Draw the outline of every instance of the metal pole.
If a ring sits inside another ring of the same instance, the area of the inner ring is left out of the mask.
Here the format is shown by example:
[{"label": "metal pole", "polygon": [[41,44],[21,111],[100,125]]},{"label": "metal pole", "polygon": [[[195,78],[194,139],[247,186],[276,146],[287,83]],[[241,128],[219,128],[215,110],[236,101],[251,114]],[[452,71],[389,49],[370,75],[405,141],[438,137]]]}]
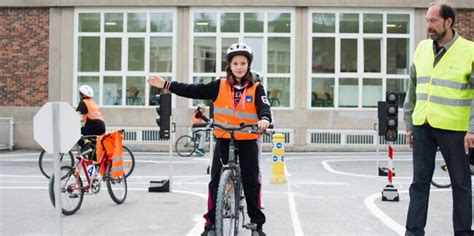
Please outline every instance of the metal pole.
[{"label": "metal pole", "polygon": [[60,123],[59,116],[59,102],[54,102],[52,105],[53,117],[52,121],[53,133],[53,144],[54,176],[54,190],[55,198],[56,220],[58,228],[58,234],[62,236],[62,208],[60,194],[60,154],[60,138],[59,127]]},{"label": "metal pole", "polygon": [[169,143],[169,167],[170,171],[169,186],[170,190],[169,188],[170,193],[172,190],[172,185],[173,167],[172,168],[173,164],[172,149],[172,145],[174,142],[174,138],[175,136],[173,131],[172,133],[172,126],[173,120],[171,115],[170,114],[169,130],[170,134]]},{"label": "metal pole", "polygon": [[393,142],[388,142],[388,158],[389,156],[388,165],[388,178],[389,184],[392,184],[393,170],[393,148],[392,146]]},{"label": "metal pole", "polygon": [[10,118],[10,123],[9,121],[10,127],[9,144],[9,148],[11,152],[13,150],[14,142],[14,118]]}]

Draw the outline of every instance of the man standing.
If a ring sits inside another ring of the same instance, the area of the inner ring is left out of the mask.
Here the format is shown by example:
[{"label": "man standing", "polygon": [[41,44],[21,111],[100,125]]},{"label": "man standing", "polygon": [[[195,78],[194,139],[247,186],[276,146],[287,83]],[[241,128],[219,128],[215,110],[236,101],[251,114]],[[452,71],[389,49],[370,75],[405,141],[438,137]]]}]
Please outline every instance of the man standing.
[{"label": "man standing", "polygon": [[472,221],[472,209],[471,182],[468,151],[470,147],[474,147],[474,113],[473,88],[471,84],[474,80],[473,68],[474,56],[474,43],[459,36],[453,28],[455,21],[455,12],[448,4],[434,3],[428,10],[426,16],[427,31],[430,38],[419,43],[415,52],[410,74],[410,82],[404,107],[404,118],[407,130],[406,136],[408,144],[413,148],[413,181],[410,187],[410,199],[406,227],[406,235],[424,235],[424,228],[426,224],[431,179],[433,175],[436,151],[439,146],[449,170],[452,186],[453,208],[453,226],[455,235],[474,235],[471,229]]}]

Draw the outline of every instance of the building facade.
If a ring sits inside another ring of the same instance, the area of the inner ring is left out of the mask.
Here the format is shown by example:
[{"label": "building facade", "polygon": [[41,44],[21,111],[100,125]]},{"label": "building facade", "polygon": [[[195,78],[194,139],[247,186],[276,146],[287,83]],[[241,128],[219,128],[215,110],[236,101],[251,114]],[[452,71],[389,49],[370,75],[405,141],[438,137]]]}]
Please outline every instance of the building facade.
[{"label": "building facade", "polygon": [[[13,117],[15,121],[15,145],[20,148],[39,148],[33,139],[32,117],[47,101],[66,101],[74,107],[78,104],[78,87],[83,84],[90,84],[95,90],[95,99],[103,112],[109,129],[123,128],[127,130],[125,139],[133,148],[143,150],[166,149],[166,142],[159,139],[156,123],[155,95],[161,92],[148,86],[145,79],[152,75],[159,75],[169,80],[190,83],[206,83],[224,74],[225,50],[234,42],[245,42],[253,48],[255,58],[251,68],[259,73],[273,109],[277,130],[286,134],[287,149],[296,151],[371,148],[378,142],[374,125],[377,121],[377,101],[385,100],[385,91],[396,91],[399,95],[401,108],[407,87],[412,55],[417,43],[426,37],[425,16],[429,1],[320,1],[173,1],[76,1],[72,0],[16,1],[0,1],[0,95],[0,117]],[[173,96],[173,120],[176,124],[177,136],[189,132],[190,119],[196,104],[210,101],[196,101]],[[470,40],[474,40],[474,5],[471,0],[452,1],[457,9],[456,29],[460,35]],[[400,129],[405,128],[400,114]],[[402,130],[399,142],[404,142]]]}]

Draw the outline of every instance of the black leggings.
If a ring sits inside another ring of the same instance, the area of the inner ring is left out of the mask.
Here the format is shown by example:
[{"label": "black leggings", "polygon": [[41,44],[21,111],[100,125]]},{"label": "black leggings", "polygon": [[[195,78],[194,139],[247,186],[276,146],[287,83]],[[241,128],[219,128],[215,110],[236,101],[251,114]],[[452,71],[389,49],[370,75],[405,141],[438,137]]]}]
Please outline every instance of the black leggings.
[{"label": "black leggings", "polygon": [[[237,142],[242,180],[248,213],[251,223],[256,223],[258,228],[261,228],[265,221],[265,216],[261,210],[259,204],[260,187],[259,176],[258,146],[256,140],[241,140]],[[209,184],[208,205],[208,212],[203,216],[206,220],[206,227],[208,227],[215,224],[215,210],[217,191],[222,165],[220,158],[222,157],[222,162],[227,164],[229,155],[229,139],[217,139],[212,165],[211,176],[211,180]]]}]

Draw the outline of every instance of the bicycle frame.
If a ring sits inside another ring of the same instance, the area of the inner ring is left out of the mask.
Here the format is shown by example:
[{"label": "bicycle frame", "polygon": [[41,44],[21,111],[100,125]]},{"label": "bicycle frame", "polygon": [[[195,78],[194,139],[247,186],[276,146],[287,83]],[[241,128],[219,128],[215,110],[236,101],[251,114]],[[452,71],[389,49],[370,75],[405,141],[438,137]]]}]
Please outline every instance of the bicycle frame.
[{"label": "bicycle frame", "polygon": [[86,177],[87,183],[85,186],[81,186],[83,190],[88,192],[89,191],[92,184],[93,179],[89,176],[87,169],[87,165],[94,164],[96,168],[100,167],[101,171],[109,165],[109,164],[105,157],[105,153],[103,153],[101,157],[101,162],[97,163],[96,163],[92,160],[86,158],[82,155],[80,154],[75,158],[78,159],[78,163],[73,167],[74,175],[73,175],[76,179],[80,178],[81,173],[81,169]]},{"label": "bicycle frame", "polygon": [[[240,219],[238,214],[242,214],[242,220],[241,224],[243,228],[250,229],[256,228],[256,224],[251,224],[247,227],[245,224],[245,214],[242,202],[244,198],[243,193],[241,174],[238,156],[236,153],[238,149],[234,134],[237,131],[242,131],[246,128],[251,128],[251,133],[263,133],[263,131],[256,131],[256,124],[249,125],[241,124],[240,127],[225,127],[215,123],[210,126],[213,127],[217,127],[230,133],[229,148],[229,156],[228,161],[225,165],[221,158],[220,160],[222,165],[217,196],[216,211],[216,223],[217,229],[216,231],[218,235],[224,233],[224,220],[230,218],[230,231],[235,235],[237,235]],[[232,196],[235,202],[231,205],[228,205],[230,201],[232,204]],[[232,193],[228,192],[234,189]]]}]

